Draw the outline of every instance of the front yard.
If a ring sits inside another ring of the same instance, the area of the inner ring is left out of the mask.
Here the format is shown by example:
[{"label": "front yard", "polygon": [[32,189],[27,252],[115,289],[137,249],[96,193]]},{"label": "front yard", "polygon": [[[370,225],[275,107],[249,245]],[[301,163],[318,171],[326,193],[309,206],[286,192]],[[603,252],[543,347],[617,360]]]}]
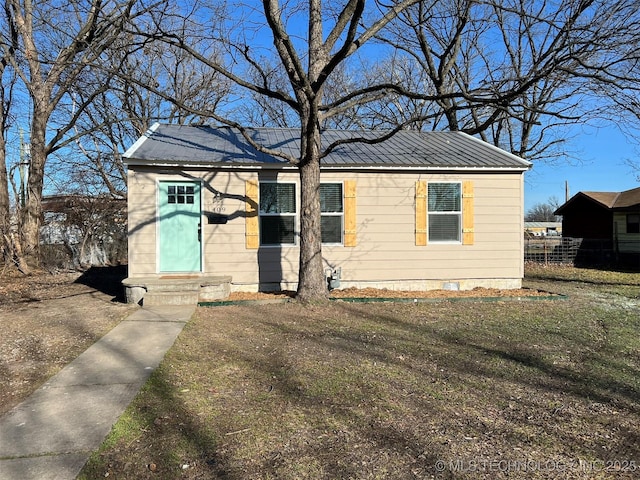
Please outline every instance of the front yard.
[{"label": "front yard", "polygon": [[81,478],[220,478],[239,479],[288,478],[637,478],[640,470],[640,274],[612,274],[603,280],[600,273],[531,269],[528,286],[569,295],[567,300],[496,301],[424,303],[333,303],[305,307],[295,304],[229,306],[199,309],[148,384],[125,413],[102,448],[85,467]]}]

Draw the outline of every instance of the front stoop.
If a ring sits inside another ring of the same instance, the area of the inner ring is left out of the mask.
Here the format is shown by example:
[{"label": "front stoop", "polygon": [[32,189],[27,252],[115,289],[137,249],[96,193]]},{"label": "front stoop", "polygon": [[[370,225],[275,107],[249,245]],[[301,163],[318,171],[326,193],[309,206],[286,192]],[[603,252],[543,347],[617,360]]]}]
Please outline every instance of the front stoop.
[{"label": "front stoop", "polygon": [[196,305],[200,302],[205,302],[228,299],[230,291],[231,276],[196,276],[192,277],[174,276],[159,276],[155,277],[140,277],[126,278],[122,283],[125,289],[126,303],[135,303],[147,306],[172,305]]}]

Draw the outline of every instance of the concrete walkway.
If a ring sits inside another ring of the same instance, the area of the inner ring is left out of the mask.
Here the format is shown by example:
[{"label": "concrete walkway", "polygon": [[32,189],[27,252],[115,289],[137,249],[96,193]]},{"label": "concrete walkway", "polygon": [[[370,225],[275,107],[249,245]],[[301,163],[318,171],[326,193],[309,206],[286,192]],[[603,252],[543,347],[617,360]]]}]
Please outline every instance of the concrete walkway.
[{"label": "concrete walkway", "polygon": [[91,453],[99,447],[117,420],[161,361],[195,311],[193,306],[155,306],[141,309],[133,313],[20,404],[0,418],[0,480],[75,480]]}]

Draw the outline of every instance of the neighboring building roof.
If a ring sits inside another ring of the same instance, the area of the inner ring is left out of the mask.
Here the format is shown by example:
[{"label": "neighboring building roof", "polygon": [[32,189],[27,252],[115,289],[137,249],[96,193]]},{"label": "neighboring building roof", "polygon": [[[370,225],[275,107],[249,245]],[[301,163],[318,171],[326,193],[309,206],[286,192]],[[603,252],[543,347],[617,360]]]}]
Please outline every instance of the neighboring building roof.
[{"label": "neighboring building roof", "polygon": [[530,228],[534,229],[545,228],[555,228],[559,229],[562,228],[562,222],[524,222],[524,225],[525,229]]},{"label": "neighboring building roof", "polygon": [[[480,140],[461,132],[423,132],[402,130],[389,139],[379,143],[347,143],[339,146],[322,160],[323,167],[370,167],[440,169],[516,170],[523,171],[531,167],[529,162]],[[125,163],[139,165],[166,165],[186,167],[213,166],[245,166],[281,168],[290,164],[286,160],[259,152],[248,143],[238,130],[228,127],[188,126],[155,124],[124,154]],[[300,153],[300,129],[251,128],[247,131],[257,143],[270,149],[280,151],[294,158],[298,158]],[[370,131],[348,131],[328,130],[323,132],[322,141],[325,146],[341,140],[347,140],[355,136],[373,140],[384,132]]]},{"label": "neighboring building roof", "polygon": [[579,192],[608,208],[612,208],[620,192]]},{"label": "neighboring building roof", "polygon": [[619,194],[613,206],[614,209],[621,208],[626,208],[636,206],[640,206],[640,187],[633,189],[622,192]]},{"label": "neighboring building roof", "polygon": [[580,198],[591,200],[603,207],[610,210],[621,209],[625,209],[631,207],[640,206],[640,187],[628,190],[621,192],[579,192],[556,210],[554,214],[563,216],[563,212]]}]

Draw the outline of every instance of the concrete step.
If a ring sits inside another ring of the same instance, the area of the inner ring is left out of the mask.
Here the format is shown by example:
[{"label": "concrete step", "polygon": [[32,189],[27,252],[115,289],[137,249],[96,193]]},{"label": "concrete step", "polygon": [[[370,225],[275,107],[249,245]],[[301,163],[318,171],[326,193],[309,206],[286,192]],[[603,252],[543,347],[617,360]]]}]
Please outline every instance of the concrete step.
[{"label": "concrete step", "polygon": [[198,292],[200,288],[200,283],[197,281],[162,280],[157,282],[149,282],[146,286],[147,293],[156,292]]},{"label": "concrete step", "polygon": [[167,291],[147,291],[142,300],[143,306],[166,306],[171,305],[178,306],[197,305],[199,298],[199,290],[189,290],[185,291],[177,290],[169,290]]},{"label": "concrete step", "polygon": [[206,302],[227,299],[230,293],[231,276],[163,276],[128,278],[122,282],[126,293],[127,303],[142,303],[146,306],[151,305],[195,305],[199,302]]}]

